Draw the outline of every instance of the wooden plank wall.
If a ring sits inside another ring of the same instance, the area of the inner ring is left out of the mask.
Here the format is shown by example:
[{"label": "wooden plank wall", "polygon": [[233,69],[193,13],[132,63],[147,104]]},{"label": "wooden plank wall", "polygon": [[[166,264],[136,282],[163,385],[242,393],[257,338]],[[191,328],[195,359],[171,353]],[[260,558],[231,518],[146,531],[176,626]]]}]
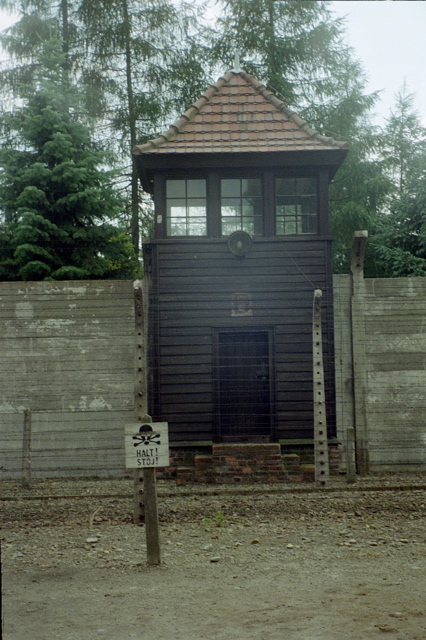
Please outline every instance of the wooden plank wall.
[{"label": "wooden plank wall", "polygon": [[[158,370],[154,371],[156,400],[153,404],[156,418],[169,421],[172,440],[211,440],[214,435],[214,401],[215,367],[213,348],[215,330],[271,329],[274,333],[275,401],[273,408],[279,438],[312,438],[312,306],[314,288],[321,288],[324,293],[324,314],[327,378],[328,387],[334,386],[334,363],[332,357],[332,338],[333,334],[331,276],[327,270],[328,244],[323,241],[314,239],[294,242],[255,240],[251,252],[244,258],[234,257],[224,241],[207,240],[196,245],[170,241],[154,243],[151,315],[152,325],[159,329],[151,335],[157,342],[157,354]],[[249,294],[249,314],[241,316],[235,313],[233,297],[237,293]]]},{"label": "wooden plank wall", "polygon": [[56,282],[0,283],[0,420],[0,448],[2,452],[2,474],[12,478],[20,473],[22,451],[23,411],[30,408],[32,415],[32,477],[122,474],[124,469],[123,438],[123,423],[133,420],[134,390],[134,329],[133,284],[129,281],[84,281],[78,282]]}]

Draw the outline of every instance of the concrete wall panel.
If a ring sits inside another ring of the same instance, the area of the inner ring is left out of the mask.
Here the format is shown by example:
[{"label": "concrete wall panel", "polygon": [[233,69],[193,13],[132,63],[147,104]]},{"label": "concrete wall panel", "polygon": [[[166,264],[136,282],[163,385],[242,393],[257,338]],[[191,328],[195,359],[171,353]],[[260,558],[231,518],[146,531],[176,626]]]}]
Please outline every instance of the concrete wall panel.
[{"label": "concrete wall panel", "polygon": [[111,475],[124,473],[123,425],[134,418],[134,318],[133,283],[129,281],[91,281],[87,282],[54,282],[0,283],[0,436],[1,463],[3,477],[19,477],[21,472],[24,414],[25,408],[32,411],[31,455],[32,477],[79,475]]}]

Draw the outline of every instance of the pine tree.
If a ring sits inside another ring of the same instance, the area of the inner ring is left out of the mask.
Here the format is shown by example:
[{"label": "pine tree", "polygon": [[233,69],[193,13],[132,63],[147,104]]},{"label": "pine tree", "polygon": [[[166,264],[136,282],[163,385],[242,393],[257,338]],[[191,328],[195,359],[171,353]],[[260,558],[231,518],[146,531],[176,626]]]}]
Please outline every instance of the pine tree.
[{"label": "pine tree", "polygon": [[119,213],[123,203],[111,185],[111,175],[102,168],[109,162],[104,153],[96,149],[91,140],[89,129],[75,118],[78,108],[78,95],[68,81],[61,41],[53,40],[45,44],[39,63],[35,84],[21,89],[22,107],[1,117],[2,146],[0,152],[0,199],[3,218],[0,235],[1,258],[0,279],[68,279],[122,277],[133,277],[138,271],[137,259],[128,240],[111,222]]},{"label": "pine tree", "polygon": [[35,66],[34,62],[42,43],[54,33],[61,37],[64,69],[70,81],[78,82],[84,98],[79,107],[96,122],[96,136],[99,141],[108,139],[108,146],[115,151],[115,166],[121,168],[120,187],[129,197],[127,217],[135,250],[138,250],[141,218],[152,213],[150,207],[143,206],[137,175],[132,163],[132,146],[155,135],[206,87],[204,64],[208,58],[208,50],[195,35],[199,30],[192,5],[183,3],[179,6],[169,0],[147,0],[143,3],[132,0],[60,0],[57,4],[43,0],[0,0],[0,6],[9,4],[23,16],[0,40],[17,64],[9,64],[0,78],[15,93],[20,82],[32,83]]},{"label": "pine tree", "polygon": [[196,26],[194,9],[188,4],[182,3],[178,5],[168,0],[148,0],[142,4],[133,0],[82,0],[78,14],[82,25],[87,49],[91,54],[92,65],[90,71],[94,83],[102,87],[108,106],[103,115],[111,124],[114,137],[118,136],[122,155],[127,158],[127,171],[130,180],[131,202],[131,231],[133,243],[136,249],[139,243],[141,206],[137,171],[132,162],[131,151],[136,144],[146,140],[157,132],[163,130],[171,119],[190,102],[205,88],[206,78],[202,63],[206,60],[205,49],[197,39],[189,35],[189,29]]},{"label": "pine tree", "polygon": [[394,195],[403,194],[409,172],[418,158],[422,157],[424,153],[424,144],[426,129],[422,126],[419,116],[414,107],[415,95],[409,92],[405,83],[395,97],[395,106],[391,111],[390,116],[387,121],[384,133],[382,154],[394,186]]},{"label": "pine tree", "polygon": [[421,120],[414,107],[414,95],[409,93],[405,84],[396,96],[396,103],[385,126],[381,151],[381,161],[387,173],[391,187],[376,232],[371,239],[371,252],[376,274],[387,277],[426,276],[426,128],[422,126]]}]

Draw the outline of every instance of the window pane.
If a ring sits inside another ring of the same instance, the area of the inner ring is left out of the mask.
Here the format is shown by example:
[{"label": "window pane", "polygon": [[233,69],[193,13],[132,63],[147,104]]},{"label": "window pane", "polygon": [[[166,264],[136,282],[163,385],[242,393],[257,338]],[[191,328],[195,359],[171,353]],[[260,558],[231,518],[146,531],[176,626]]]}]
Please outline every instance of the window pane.
[{"label": "window pane", "polygon": [[243,197],[252,196],[261,196],[261,179],[241,179],[241,192]]},{"label": "window pane", "polygon": [[179,200],[172,200],[168,202],[167,212],[169,218],[176,218],[180,217],[185,218],[186,216],[186,210],[185,201]]},{"label": "window pane", "polygon": [[240,179],[222,179],[221,182],[221,192],[222,198],[231,197],[240,197]]},{"label": "window pane", "polygon": [[254,234],[254,220],[251,216],[250,218],[243,218],[242,223],[242,229],[248,233],[250,234]]},{"label": "window pane", "polygon": [[229,218],[227,219],[223,219],[222,222],[222,234],[225,235],[229,235],[235,231],[240,230],[241,228],[241,222],[240,218]]},{"label": "window pane", "polygon": [[294,178],[276,178],[276,196],[291,195],[296,194],[296,182]]},{"label": "window pane", "polygon": [[206,180],[187,180],[187,198],[200,197],[206,197]]},{"label": "window pane", "polygon": [[180,197],[185,198],[185,180],[167,180],[166,185],[167,198],[173,197],[175,198]]},{"label": "window pane", "polygon": [[313,177],[298,177],[296,178],[276,178],[275,184],[276,186],[276,205],[275,209],[276,219],[276,234],[294,234],[317,233],[317,180]]},{"label": "window pane", "polygon": [[243,211],[243,215],[261,215],[262,211],[262,203],[260,198],[244,198],[242,201]]},{"label": "window pane", "polygon": [[304,233],[316,233],[317,231],[317,220],[316,215],[311,215],[313,216],[302,216],[301,219],[301,232]]},{"label": "window pane", "polygon": [[245,199],[241,202],[243,202],[242,209],[242,213],[244,217],[253,216],[254,216],[255,211],[255,207],[252,201]]},{"label": "window pane", "polygon": [[316,178],[297,178],[297,191],[299,195],[316,195]]},{"label": "window pane", "polygon": [[297,234],[296,218],[283,218],[283,233],[286,234]]},{"label": "window pane", "polygon": [[206,213],[205,200],[199,200],[193,199],[188,202],[188,217],[205,217]]},{"label": "window pane", "polygon": [[247,178],[243,179],[227,179],[221,180],[221,201],[222,235],[228,235],[234,231],[242,229],[251,234],[262,234],[262,180],[259,178]]},{"label": "window pane", "polygon": [[276,233],[277,235],[281,235],[284,234],[284,220],[282,217],[278,217],[276,221]]},{"label": "window pane", "polygon": [[246,198],[242,200],[242,205],[243,215],[261,215],[261,200],[258,198]]},{"label": "window pane", "polygon": [[174,236],[183,236],[187,235],[186,228],[186,219],[172,219],[168,221],[169,230],[168,231],[169,235]]},{"label": "window pane", "polygon": [[166,184],[167,200],[167,234],[173,236],[200,235],[207,235],[207,226],[206,213],[207,209],[206,196],[206,180],[167,180]]},{"label": "window pane", "polygon": [[240,200],[232,199],[222,199],[221,216],[237,216],[241,215]]},{"label": "window pane", "polygon": [[188,235],[203,236],[207,234],[206,220],[203,218],[191,218],[188,222]]},{"label": "window pane", "polygon": [[284,214],[286,211],[289,213],[295,212],[296,204],[296,197],[295,196],[291,197],[277,197],[276,202],[277,212]]},{"label": "window pane", "polygon": [[302,213],[307,213],[316,214],[317,203],[316,202],[316,197],[308,197],[300,198],[301,209]]},{"label": "window pane", "polygon": [[290,216],[296,218],[297,206],[298,205],[293,204],[291,205],[285,205],[283,208],[283,214],[286,216]]}]

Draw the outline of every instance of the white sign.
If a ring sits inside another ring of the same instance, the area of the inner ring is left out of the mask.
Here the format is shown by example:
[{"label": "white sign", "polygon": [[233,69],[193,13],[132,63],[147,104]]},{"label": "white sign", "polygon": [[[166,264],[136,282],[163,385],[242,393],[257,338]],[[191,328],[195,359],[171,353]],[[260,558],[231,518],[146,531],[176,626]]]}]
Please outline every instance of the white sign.
[{"label": "white sign", "polygon": [[142,422],[125,425],[125,456],[126,468],[131,469],[139,469],[157,467],[166,467],[170,466],[169,457],[168,423],[164,422],[160,423],[147,423]]}]

